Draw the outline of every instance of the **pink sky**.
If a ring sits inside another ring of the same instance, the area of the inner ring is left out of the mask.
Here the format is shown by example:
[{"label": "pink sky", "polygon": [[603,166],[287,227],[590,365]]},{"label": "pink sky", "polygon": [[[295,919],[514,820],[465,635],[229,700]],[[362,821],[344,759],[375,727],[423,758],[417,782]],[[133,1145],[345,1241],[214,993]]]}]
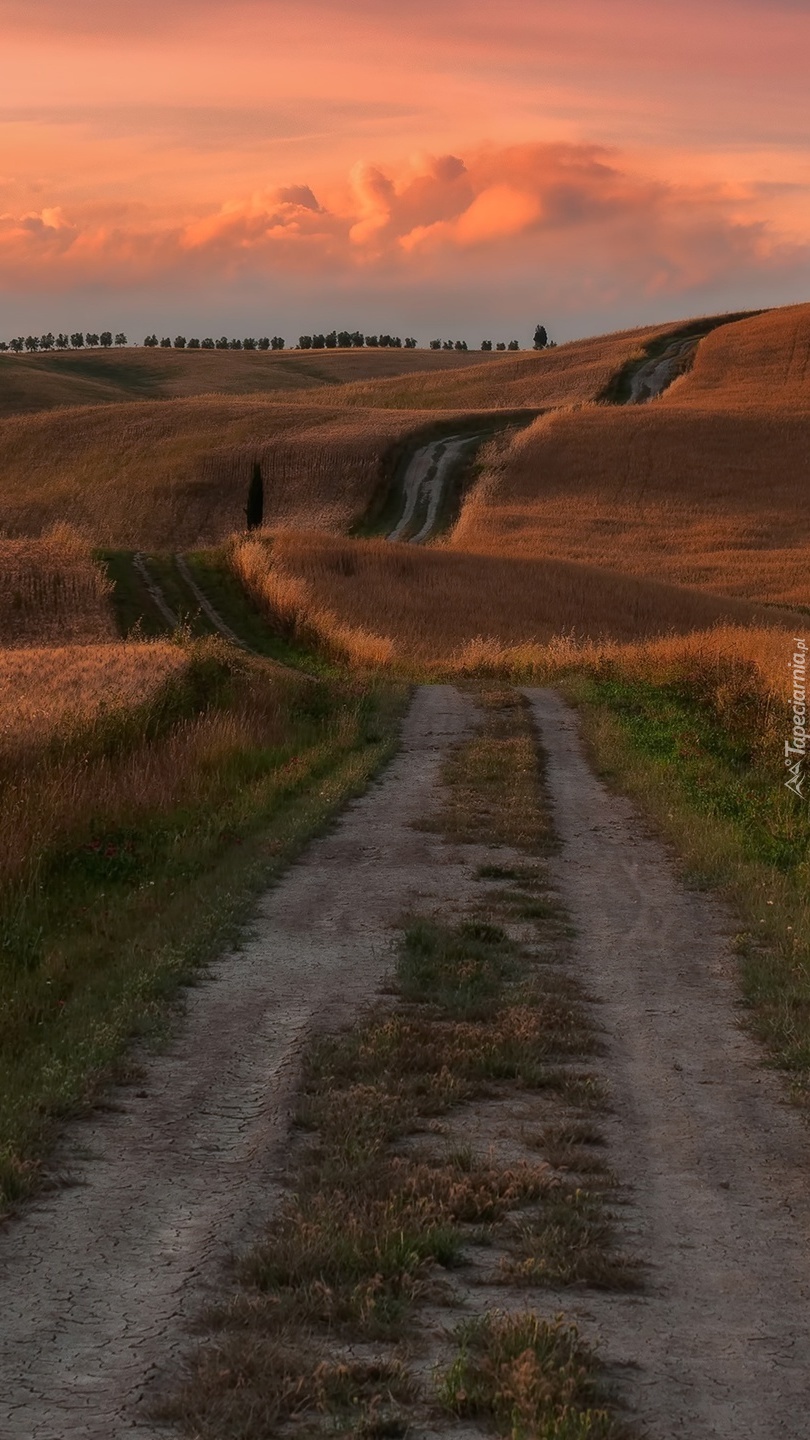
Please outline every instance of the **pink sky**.
[{"label": "pink sky", "polygon": [[667,9],[620,0],[400,0],[253,0],[0,0],[4,33],[0,69],[0,335],[45,328],[185,329],[186,333],[285,333],[344,326],[417,334],[527,339],[538,318],[560,339],[654,318],[807,299],[810,252],[810,169],[805,102],[810,12],[803,0],[683,0]]}]

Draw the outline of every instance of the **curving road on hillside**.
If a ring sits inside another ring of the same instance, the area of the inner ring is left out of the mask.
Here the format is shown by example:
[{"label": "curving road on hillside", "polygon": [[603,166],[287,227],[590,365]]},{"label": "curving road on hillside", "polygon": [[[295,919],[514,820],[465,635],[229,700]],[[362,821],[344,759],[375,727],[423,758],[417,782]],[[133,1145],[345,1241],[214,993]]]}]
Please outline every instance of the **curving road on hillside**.
[{"label": "curving road on hillside", "polygon": [[431,538],[436,528],[440,509],[453,473],[467,451],[481,440],[479,435],[456,435],[443,437],[419,448],[411,458],[405,473],[403,484],[404,499],[402,515],[387,537],[389,541],[406,541],[412,544],[422,544]]},{"label": "curving road on hillside", "polygon": [[635,371],[631,378],[631,393],[627,403],[632,404],[646,403],[662,394],[687,367],[689,358],[697,348],[702,336],[693,336],[673,341],[662,354],[648,359]]}]

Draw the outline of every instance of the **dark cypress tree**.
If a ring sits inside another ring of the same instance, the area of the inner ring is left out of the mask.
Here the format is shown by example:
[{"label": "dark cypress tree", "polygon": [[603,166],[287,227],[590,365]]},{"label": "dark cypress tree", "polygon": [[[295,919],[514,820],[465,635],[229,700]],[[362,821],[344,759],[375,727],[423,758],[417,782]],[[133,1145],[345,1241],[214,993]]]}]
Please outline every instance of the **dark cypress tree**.
[{"label": "dark cypress tree", "polygon": [[245,510],[247,530],[251,530],[261,527],[263,518],[263,505],[264,495],[262,471],[260,461],[254,461]]}]

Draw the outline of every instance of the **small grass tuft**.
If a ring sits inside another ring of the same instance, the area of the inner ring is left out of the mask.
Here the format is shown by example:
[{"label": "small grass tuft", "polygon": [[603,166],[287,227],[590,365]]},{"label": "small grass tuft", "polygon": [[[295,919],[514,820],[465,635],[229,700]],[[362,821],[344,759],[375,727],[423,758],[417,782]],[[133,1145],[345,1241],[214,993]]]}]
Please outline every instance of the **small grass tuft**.
[{"label": "small grass tuft", "polygon": [[508,867],[492,864],[486,864],[479,867],[476,873],[478,879],[509,881],[519,885],[530,886],[538,884],[542,877],[540,870],[535,867],[524,867],[518,866]]},{"label": "small grass tuft", "polygon": [[587,1286],[594,1289],[635,1290],[641,1286],[641,1270],[638,1264],[616,1249],[614,1225],[599,1194],[563,1183],[549,1189],[529,1219],[521,1219],[513,1225],[508,1244],[511,1254],[503,1263],[503,1271],[514,1282],[555,1286]]},{"label": "small grass tuft", "polygon": [[397,969],[400,994],[408,1001],[439,1005],[447,1015],[469,1018],[484,1013],[501,997],[505,982],[514,976],[516,969],[516,948],[502,929],[482,921],[465,921],[455,932],[429,919],[412,922],[406,931]]},{"label": "small grass tuft", "polygon": [[530,1312],[512,1315],[490,1314],[466,1323],[458,1333],[458,1354],[439,1382],[439,1399],[450,1413],[462,1419],[482,1420],[495,1426],[497,1433],[512,1440],[623,1440],[630,1432],[608,1409],[597,1361],[581,1340],[576,1329],[558,1320],[549,1324]]}]

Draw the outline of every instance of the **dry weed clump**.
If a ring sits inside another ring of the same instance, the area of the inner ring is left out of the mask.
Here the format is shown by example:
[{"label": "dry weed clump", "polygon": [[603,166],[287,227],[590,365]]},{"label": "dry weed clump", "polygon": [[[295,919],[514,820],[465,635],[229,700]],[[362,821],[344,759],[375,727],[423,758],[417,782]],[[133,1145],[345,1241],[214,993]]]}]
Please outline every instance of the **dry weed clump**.
[{"label": "dry weed clump", "polygon": [[40,744],[60,728],[77,724],[87,725],[106,713],[140,707],[171,676],[181,674],[188,662],[187,652],[175,645],[161,642],[142,644],[120,642],[100,645],[79,645],[0,650],[0,757]]},{"label": "dry weed clump", "polygon": [[94,561],[89,544],[67,524],[57,524],[39,539],[14,539],[0,537],[0,644],[7,646],[39,645],[63,642],[89,642],[113,639],[116,633],[110,599],[113,588],[102,567]]},{"label": "dry weed clump", "polygon": [[542,1320],[532,1312],[510,1314],[490,1313],[461,1325],[457,1337],[458,1353],[441,1380],[440,1393],[446,1409],[456,1417],[487,1422],[501,1435],[520,1440],[524,1437],[557,1437],[561,1440],[627,1440],[632,1431],[606,1407],[597,1361],[573,1326]]},{"label": "dry weed clump", "polygon": [[302,640],[359,665],[397,663],[465,671],[488,670],[504,673],[542,663],[541,649],[573,634],[581,648],[707,630],[720,622],[737,626],[796,623],[793,616],[737,601],[561,560],[531,560],[465,553],[446,547],[420,548],[378,540],[348,541],[318,532],[277,532],[271,543],[254,540],[233,545],[233,565],[242,582],[277,625]]},{"label": "dry weed clump", "polygon": [[771,603],[806,604],[810,530],[806,502],[806,466],[810,410],[810,306],[800,306],[719,327],[699,343],[694,367],[651,404],[620,407],[588,404],[543,417],[514,440],[507,454],[500,453],[468,496],[451,540],[458,548],[490,555],[564,559],[613,569],[628,574]]}]

